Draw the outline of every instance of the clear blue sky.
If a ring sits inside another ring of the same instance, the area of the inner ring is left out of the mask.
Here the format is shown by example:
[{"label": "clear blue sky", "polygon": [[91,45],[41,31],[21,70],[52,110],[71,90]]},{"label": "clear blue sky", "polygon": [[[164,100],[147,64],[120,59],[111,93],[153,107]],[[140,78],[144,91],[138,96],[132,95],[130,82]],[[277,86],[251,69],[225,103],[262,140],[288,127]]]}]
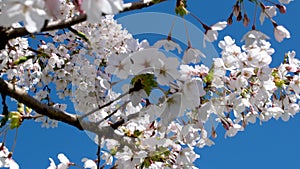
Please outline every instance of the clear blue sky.
[{"label": "clear blue sky", "polygon": [[[232,138],[224,139],[224,129],[220,126],[217,128],[218,136],[213,147],[196,150],[202,156],[195,164],[202,169],[254,169],[252,168],[260,169],[264,168],[269,169],[293,169],[300,168],[300,134],[299,130],[300,126],[300,115],[297,115],[287,122],[271,120],[261,126],[258,124],[248,126],[245,131]],[[84,132],[79,131],[73,127],[60,123],[58,128],[52,129],[41,128],[39,123],[34,123],[26,120],[20,128],[16,148],[13,156],[20,165],[22,169],[41,169],[46,168],[49,164],[48,158],[51,157],[58,162],[56,157],[58,153],[62,152],[73,161],[80,164],[80,160],[84,157],[96,158],[97,147]],[[299,5],[299,1],[293,1],[287,8],[287,14],[283,15],[279,14],[275,18],[278,23],[287,27],[291,33],[292,38],[281,43],[274,41],[273,28],[270,22],[266,20],[263,28],[257,27],[271,37],[271,43],[276,52],[273,56],[273,61],[272,65],[278,65],[282,58],[285,52],[292,49],[299,53],[300,31],[300,25],[297,21],[300,14]],[[230,13],[233,5],[235,1],[227,1],[221,0],[217,1],[203,0],[189,0],[189,10],[191,11],[209,25],[221,20],[226,20]],[[239,42],[243,34],[247,32],[250,28],[244,28],[241,23],[236,23],[220,32],[219,39],[227,35],[231,36]],[[175,1],[171,1],[140,11],[173,13]],[[186,17],[189,21],[200,27],[201,25],[192,18]],[[248,8],[247,10],[250,14],[254,8]],[[12,141],[6,144],[11,145]]]}]

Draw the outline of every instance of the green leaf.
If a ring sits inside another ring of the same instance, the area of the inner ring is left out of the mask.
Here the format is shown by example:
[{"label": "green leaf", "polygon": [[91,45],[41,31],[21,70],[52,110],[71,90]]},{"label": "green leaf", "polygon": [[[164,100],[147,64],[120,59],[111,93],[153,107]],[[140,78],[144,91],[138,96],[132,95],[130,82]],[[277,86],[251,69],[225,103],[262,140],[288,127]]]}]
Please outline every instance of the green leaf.
[{"label": "green leaf", "polygon": [[15,65],[18,65],[23,63],[30,59],[36,57],[34,55],[30,55],[28,56],[24,56],[20,57],[12,63]]},{"label": "green leaf", "polygon": [[10,128],[12,129],[17,128],[21,125],[22,121],[22,116],[19,112],[13,111],[14,112],[10,112],[9,116],[10,124]]},{"label": "green leaf", "polygon": [[280,88],[284,86],[282,85],[285,85],[285,81],[279,78],[275,78],[274,80],[275,86]]},{"label": "green leaf", "polygon": [[213,80],[214,76],[214,63],[208,73],[208,75],[204,78],[204,82],[208,84],[211,84]]},{"label": "green leaf", "polygon": [[110,150],[110,154],[113,156],[115,156],[118,150],[118,148],[116,147],[111,149]]},{"label": "green leaf", "polygon": [[138,130],[134,130],[133,136],[136,138],[138,138],[142,133],[142,132]]},{"label": "green leaf", "polygon": [[175,11],[177,15],[181,15],[179,16],[183,17],[189,13],[187,9],[186,10],[187,5],[186,0],[177,0],[176,5]]},{"label": "green leaf", "polygon": [[152,74],[142,74],[135,76],[131,81],[132,86],[133,84],[133,91],[139,91],[140,89],[144,89],[147,95],[149,96],[153,88],[157,87],[158,85],[158,84],[155,80],[155,76]]},{"label": "green leaf", "polygon": [[182,17],[183,17],[189,13],[188,10],[183,6],[185,5],[181,5],[175,8],[175,12],[176,14],[181,16]]},{"label": "green leaf", "polygon": [[24,104],[19,102],[18,101],[17,112],[18,112],[22,114],[22,112],[23,114],[25,110],[24,109]]},{"label": "green leaf", "polygon": [[145,168],[143,167],[148,168],[149,168],[151,164],[151,160],[148,156],[147,158],[145,158],[141,166],[141,168]]}]

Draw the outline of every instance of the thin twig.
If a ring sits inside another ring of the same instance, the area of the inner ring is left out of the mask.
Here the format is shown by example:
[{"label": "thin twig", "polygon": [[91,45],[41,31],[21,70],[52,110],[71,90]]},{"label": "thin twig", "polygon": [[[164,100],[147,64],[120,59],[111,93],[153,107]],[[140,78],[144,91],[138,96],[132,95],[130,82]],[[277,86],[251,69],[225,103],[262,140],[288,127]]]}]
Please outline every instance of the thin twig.
[{"label": "thin twig", "polygon": [[14,141],[11,151],[13,153],[15,148],[18,134],[18,128],[16,128],[16,133],[15,134]]},{"label": "thin twig", "polygon": [[101,154],[101,139],[100,135],[98,135],[98,139],[97,154],[97,169],[100,169],[100,162],[101,158],[100,160]]},{"label": "thin twig", "polygon": [[97,111],[102,109],[110,105],[116,101],[122,98],[131,92],[129,91],[121,95],[115,99],[99,107],[94,109],[87,113],[82,115],[79,117],[78,117],[80,120],[96,112]]},{"label": "thin twig", "polygon": [[121,106],[116,109],[111,113],[101,120],[95,123],[98,125],[101,124],[101,123],[109,118],[114,115],[117,111],[125,106],[130,102],[128,101],[126,101],[126,102],[121,105]]}]

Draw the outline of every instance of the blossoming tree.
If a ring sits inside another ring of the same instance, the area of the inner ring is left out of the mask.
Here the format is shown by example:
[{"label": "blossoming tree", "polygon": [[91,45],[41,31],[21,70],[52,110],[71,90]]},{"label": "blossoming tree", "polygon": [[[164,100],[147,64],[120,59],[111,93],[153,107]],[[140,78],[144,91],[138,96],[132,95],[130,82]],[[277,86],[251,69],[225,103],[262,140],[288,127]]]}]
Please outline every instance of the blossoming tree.
[{"label": "blossoming tree", "polygon": [[[42,122],[43,127],[57,127],[60,122],[94,133],[94,140],[98,145],[97,159],[82,159],[84,168],[103,168],[107,166],[118,168],[196,168],[193,163],[200,156],[194,152],[194,148],[214,145],[212,139],[217,137],[216,124],[220,123],[226,132],[225,136],[231,137],[244,130],[247,125],[259,121],[264,122],[273,118],[287,121],[299,111],[300,77],[299,79],[300,62],[295,56],[295,52],[287,52],[282,63],[276,68],[269,68],[274,50],[268,41],[269,37],[256,29],[256,17],[262,24],[266,18],[272,22],[275,39],[279,42],[291,37],[289,31],[273,19],[277,12],[286,13],[286,5],[292,0],[281,0],[277,2],[254,0],[245,1],[237,0],[233,5],[232,11],[227,20],[218,22],[210,26],[205,23],[188,8],[189,3],[184,0],[174,1],[175,14],[179,17],[191,16],[201,24],[204,30],[203,45],[217,40],[219,31],[232,24],[235,18],[252,29],[243,36],[244,45],[240,48],[231,37],[226,36],[218,44],[222,51],[220,57],[214,58],[212,65],[205,65],[201,60],[211,56],[193,46],[186,27],[187,46],[181,45],[172,37],[174,23],[167,37],[158,40],[151,46],[147,40],[140,41],[136,39],[117,22],[112,15],[163,3],[168,0],[146,0],[126,3],[120,0],[0,0],[0,89],[2,105],[1,125],[0,167],[20,168],[13,158],[13,147],[6,147],[6,134],[21,127],[23,121],[32,119]],[[63,169],[79,165],[72,162],[62,153],[57,155],[60,162],[57,166],[51,157],[48,169]],[[245,9],[245,5],[253,5],[255,10],[252,22]],[[62,99],[71,101],[74,106],[74,112],[68,112],[67,105]],[[170,51],[181,56],[177,58],[167,55]],[[151,98],[155,94],[157,99]],[[182,47],[185,47],[182,56]],[[12,103],[7,99],[12,98]]]}]

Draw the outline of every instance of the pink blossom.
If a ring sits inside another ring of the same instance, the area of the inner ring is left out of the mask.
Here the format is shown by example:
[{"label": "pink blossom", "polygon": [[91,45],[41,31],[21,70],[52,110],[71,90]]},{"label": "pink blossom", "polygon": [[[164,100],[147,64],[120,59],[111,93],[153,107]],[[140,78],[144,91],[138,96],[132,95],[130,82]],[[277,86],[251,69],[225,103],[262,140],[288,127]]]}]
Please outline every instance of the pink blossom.
[{"label": "pink blossom", "polygon": [[58,0],[45,0],[45,6],[48,14],[54,18],[54,19],[58,19],[57,18],[60,12],[60,1]]}]

